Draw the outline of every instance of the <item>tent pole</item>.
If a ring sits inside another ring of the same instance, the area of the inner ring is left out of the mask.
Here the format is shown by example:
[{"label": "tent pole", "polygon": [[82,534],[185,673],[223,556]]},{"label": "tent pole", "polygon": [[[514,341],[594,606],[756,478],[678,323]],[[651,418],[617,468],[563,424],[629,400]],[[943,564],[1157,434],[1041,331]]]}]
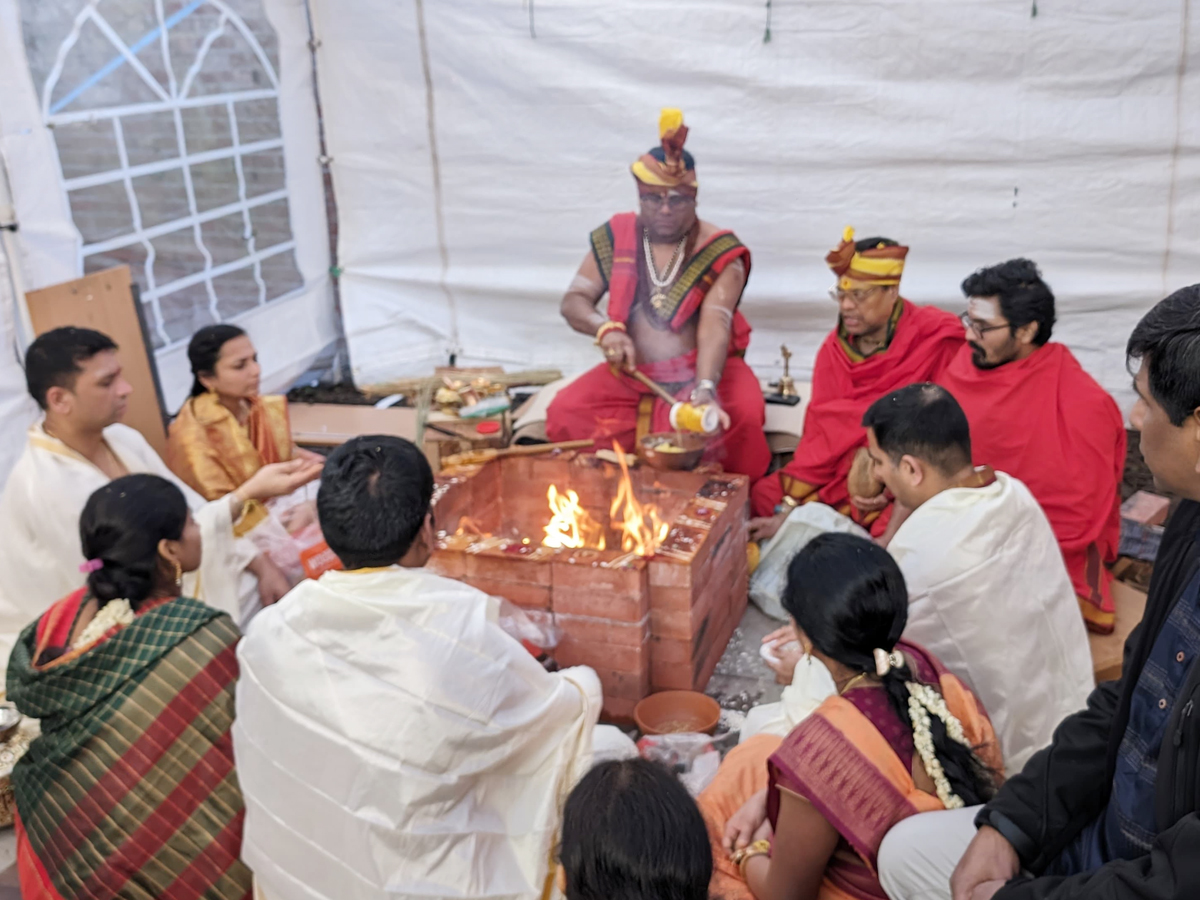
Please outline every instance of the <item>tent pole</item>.
[{"label": "tent pole", "polygon": [[32,341],[35,335],[26,298],[23,278],[21,272],[19,245],[17,237],[18,223],[8,175],[8,169],[2,154],[0,154],[0,245],[6,258],[6,265],[13,293],[13,301],[18,319],[19,329],[17,344],[23,362],[24,350]]}]

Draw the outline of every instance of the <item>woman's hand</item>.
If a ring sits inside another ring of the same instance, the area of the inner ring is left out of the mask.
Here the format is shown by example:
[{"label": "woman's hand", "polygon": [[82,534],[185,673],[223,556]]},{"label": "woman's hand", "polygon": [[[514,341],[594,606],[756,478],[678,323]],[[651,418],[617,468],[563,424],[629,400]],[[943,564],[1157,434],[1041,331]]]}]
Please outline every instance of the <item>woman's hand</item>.
[{"label": "woman's hand", "polygon": [[318,464],[302,458],[297,458],[290,461],[263,466],[237,490],[244,499],[263,501],[274,497],[287,495],[321,475],[323,463]]},{"label": "woman's hand", "polygon": [[770,826],[767,820],[767,788],[753,795],[727,822],[723,842],[724,849],[730,853],[747,846],[755,840],[757,834],[765,824],[769,830]]},{"label": "woman's hand", "polygon": [[303,459],[323,467],[326,458],[320,454],[304,448],[298,447],[294,447],[293,459]]},{"label": "woman's hand", "polygon": [[793,682],[796,666],[804,655],[798,645],[785,649],[783,644],[775,648],[775,655],[778,662],[767,661],[767,665],[775,674],[777,683],[783,685],[789,685]]}]

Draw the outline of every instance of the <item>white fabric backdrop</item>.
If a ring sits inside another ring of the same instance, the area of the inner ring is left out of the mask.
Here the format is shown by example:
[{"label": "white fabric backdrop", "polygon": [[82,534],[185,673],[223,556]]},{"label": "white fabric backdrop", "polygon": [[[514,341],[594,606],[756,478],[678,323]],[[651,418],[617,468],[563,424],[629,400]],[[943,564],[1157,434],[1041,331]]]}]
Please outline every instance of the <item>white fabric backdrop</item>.
[{"label": "white fabric backdrop", "polygon": [[[257,308],[234,320],[253,335],[263,365],[263,386],[267,391],[286,388],[338,334],[329,275],[329,242],[312,75],[309,35],[304,0],[270,0],[268,12],[280,42],[280,115],[296,262],[306,285],[296,296]],[[28,290],[79,277],[79,233],[72,222],[53,138],[42,122],[39,101],[27,66],[17,0],[0,0],[0,152],[10,172],[19,223],[23,272]],[[36,413],[35,405],[25,397],[23,375],[9,348],[13,344],[11,294],[0,258],[0,299],[6,312],[0,322],[0,422],[0,485],[23,446],[25,429]],[[192,381],[184,344],[160,350],[156,358],[168,409],[175,411],[185,398]]]},{"label": "white fabric backdrop", "polygon": [[774,0],[770,42],[763,42],[767,11],[762,0],[462,0],[452,3],[376,0],[311,0],[320,49],[318,74],[339,205],[343,311],[355,375],[362,382],[423,371],[457,349],[461,361],[582,368],[598,359],[586,338],[570,333],[556,310],[593,227],[635,202],[628,164],[655,142],[659,106],[683,107],[698,168],[702,216],[736,231],[755,253],[744,309],[756,330],[748,358],[761,374],[772,373],[787,340],[803,374],[834,318],[823,257],[850,223],[862,237],[882,233],[913,246],[904,291],[912,300],[963,309],[958,285],[973,269],[1021,254],[1035,258],[1060,300],[1056,333],[1129,410],[1123,343],[1142,312],[1172,289],[1200,280],[1200,124],[1200,78],[1200,8],[1186,0],[1037,0],[991,0],[883,0],[843,3]]}]

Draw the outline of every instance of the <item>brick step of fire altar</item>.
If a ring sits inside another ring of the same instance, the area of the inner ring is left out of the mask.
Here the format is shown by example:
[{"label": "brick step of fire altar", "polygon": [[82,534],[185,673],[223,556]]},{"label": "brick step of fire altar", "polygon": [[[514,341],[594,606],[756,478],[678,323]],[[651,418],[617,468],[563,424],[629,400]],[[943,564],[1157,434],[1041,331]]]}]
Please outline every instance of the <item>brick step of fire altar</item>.
[{"label": "brick step of fire altar", "polygon": [[433,508],[439,544],[429,567],[526,608],[551,612],[565,636],[553,654],[562,666],[586,665],[596,669],[604,688],[606,716],[630,720],[636,702],[656,690],[704,689],[745,609],[748,595],[748,479],[737,475],[618,468],[587,453],[552,456],[499,459],[439,477]]}]

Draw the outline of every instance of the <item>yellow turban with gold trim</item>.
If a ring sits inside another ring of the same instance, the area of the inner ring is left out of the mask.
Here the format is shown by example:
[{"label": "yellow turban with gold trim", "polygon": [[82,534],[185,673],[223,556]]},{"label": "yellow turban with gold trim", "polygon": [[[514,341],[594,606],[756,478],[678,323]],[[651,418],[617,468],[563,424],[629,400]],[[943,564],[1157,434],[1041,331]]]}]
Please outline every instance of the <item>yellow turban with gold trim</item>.
[{"label": "yellow turban with gold trim", "polygon": [[661,111],[659,127],[661,145],[650,150],[631,165],[633,176],[641,183],[651,187],[676,190],[682,193],[696,195],[698,185],[693,158],[683,149],[689,130],[684,123],[682,110],[672,108],[665,108]]},{"label": "yellow turban with gold trim", "polygon": [[846,227],[841,244],[826,256],[826,262],[834,273],[839,276],[839,288],[850,289],[853,282],[887,286],[900,284],[909,247],[880,242],[876,245],[858,251],[854,236],[854,228]]}]

